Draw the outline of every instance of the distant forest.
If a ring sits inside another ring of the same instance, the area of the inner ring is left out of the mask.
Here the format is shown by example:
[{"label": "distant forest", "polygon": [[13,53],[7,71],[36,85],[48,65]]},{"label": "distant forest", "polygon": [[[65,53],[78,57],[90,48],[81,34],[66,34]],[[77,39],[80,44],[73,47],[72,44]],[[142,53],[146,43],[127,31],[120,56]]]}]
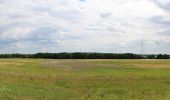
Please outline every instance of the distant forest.
[{"label": "distant forest", "polygon": [[74,53],[45,53],[29,54],[0,54],[0,58],[37,58],[52,59],[170,59],[170,55],[165,54],[145,55],[136,54],[128,53],[119,54],[111,53],[87,53],[78,52]]}]

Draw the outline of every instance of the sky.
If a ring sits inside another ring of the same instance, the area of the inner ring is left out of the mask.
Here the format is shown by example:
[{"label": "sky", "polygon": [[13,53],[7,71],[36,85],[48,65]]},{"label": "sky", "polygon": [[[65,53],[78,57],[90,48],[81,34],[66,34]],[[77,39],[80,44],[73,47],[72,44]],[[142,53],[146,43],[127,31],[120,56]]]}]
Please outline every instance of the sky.
[{"label": "sky", "polygon": [[143,53],[148,54],[158,54],[156,53],[170,54],[170,0],[0,0],[0,53],[25,53],[50,52],[101,52],[124,53],[142,53],[141,49],[143,46]]}]

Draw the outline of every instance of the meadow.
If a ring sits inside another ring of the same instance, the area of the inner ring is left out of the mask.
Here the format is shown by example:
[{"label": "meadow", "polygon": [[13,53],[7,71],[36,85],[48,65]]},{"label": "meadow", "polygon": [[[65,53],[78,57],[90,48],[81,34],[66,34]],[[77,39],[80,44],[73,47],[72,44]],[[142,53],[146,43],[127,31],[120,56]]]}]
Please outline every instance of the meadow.
[{"label": "meadow", "polygon": [[170,60],[104,60],[69,60],[35,59],[0,59],[0,100],[170,100]]}]

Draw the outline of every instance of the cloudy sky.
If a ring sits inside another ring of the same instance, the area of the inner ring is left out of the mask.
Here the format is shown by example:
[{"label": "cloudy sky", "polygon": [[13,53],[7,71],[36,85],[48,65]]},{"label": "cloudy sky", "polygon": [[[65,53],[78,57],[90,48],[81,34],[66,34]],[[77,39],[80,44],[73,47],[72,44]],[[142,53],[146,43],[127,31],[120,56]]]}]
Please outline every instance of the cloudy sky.
[{"label": "cloudy sky", "polygon": [[26,53],[49,52],[75,52],[79,51],[84,52],[107,52],[122,53],[126,52],[135,53],[141,53],[141,45],[143,42],[144,53],[166,53],[170,54],[170,0],[0,0],[0,53]]}]

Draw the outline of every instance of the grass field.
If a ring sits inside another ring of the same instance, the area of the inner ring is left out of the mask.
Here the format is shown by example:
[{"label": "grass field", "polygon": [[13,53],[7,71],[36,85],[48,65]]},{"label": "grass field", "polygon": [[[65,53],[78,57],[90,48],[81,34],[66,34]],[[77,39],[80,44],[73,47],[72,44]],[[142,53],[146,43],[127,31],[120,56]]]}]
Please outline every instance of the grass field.
[{"label": "grass field", "polygon": [[28,59],[0,59],[0,100],[170,100],[170,60],[62,60]]}]

